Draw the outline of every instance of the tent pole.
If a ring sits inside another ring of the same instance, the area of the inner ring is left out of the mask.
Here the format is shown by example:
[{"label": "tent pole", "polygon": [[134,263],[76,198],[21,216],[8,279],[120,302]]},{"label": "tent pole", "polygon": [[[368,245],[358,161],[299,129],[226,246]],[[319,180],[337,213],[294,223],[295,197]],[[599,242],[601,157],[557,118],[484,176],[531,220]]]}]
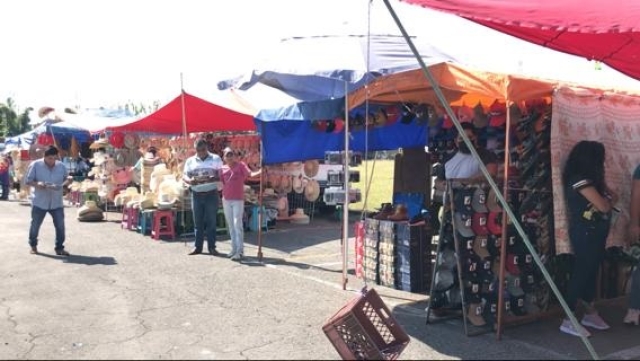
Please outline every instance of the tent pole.
[{"label": "tent pole", "polygon": [[[187,123],[186,118],[186,108],[184,96],[185,92],[184,91],[183,74],[181,71],[180,76],[181,102],[181,111],[183,134],[183,145],[186,152],[188,145]],[[186,223],[186,216],[184,208],[184,198],[183,196],[182,209],[181,215],[182,217],[182,226],[184,227]],[[185,236],[185,248],[187,245],[187,240]]]},{"label": "tent pole", "polygon": [[[263,214],[262,210],[263,204],[263,186],[264,178],[263,149],[263,145],[262,136],[260,135],[260,169],[262,170],[260,173],[260,179],[258,201],[258,205],[259,209],[258,214],[258,251],[257,255],[259,263],[263,260],[262,245],[262,238],[263,234],[262,229],[262,221]],[[261,130],[260,134],[264,134]],[[262,128],[262,121],[260,125]]]},{"label": "tent pole", "polygon": [[[503,212],[502,217],[502,232],[500,254],[499,260],[501,265],[498,277],[499,277],[497,323],[496,334],[497,340],[501,340],[503,328],[504,304],[504,299],[503,294],[505,287],[505,276],[506,252],[507,238],[508,236],[507,227],[509,219],[506,212]],[[510,157],[511,116],[509,109],[509,105],[508,94],[505,96],[506,112],[506,123],[505,146],[504,172],[503,187],[503,196],[506,200],[508,196],[509,173]]]},{"label": "tent pole", "polygon": [[[383,0],[384,3],[402,34],[420,66],[424,74],[442,105],[467,146],[470,149],[473,156],[479,163],[479,167],[486,180],[496,195],[500,204],[507,215],[513,222],[514,226],[524,242],[525,245],[539,269],[573,325],[577,330],[581,327],[552,278],[529,239],[520,222],[515,215],[496,183],[493,179],[479,156],[477,151],[462,127],[457,117],[445,97],[439,85],[424,62],[414,44],[390,3],[390,0]],[[599,358],[588,338],[581,334],[580,338],[594,360],[600,359]]]},{"label": "tent pole", "polygon": [[344,167],[344,183],[345,197],[343,206],[342,247],[342,286],[343,290],[346,290],[346,286],[348,281],[347,276],[348,261],[349,211],[350,196],[349,191],[349,179],[350,175],[349,168],[350,159],[349,150],[350,149],[349,142],[349,132],[348,91],[348,84],[346,80],[344,83],[345,93],[345,146]]}]

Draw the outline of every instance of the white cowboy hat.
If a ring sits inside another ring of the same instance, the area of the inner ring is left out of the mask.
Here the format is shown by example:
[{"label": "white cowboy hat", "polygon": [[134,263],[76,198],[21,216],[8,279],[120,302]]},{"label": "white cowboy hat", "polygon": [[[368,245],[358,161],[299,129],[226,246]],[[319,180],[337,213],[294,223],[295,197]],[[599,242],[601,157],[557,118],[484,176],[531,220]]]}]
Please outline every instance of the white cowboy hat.
[{"label": "white cowboy hat", "polygon": [[294,214],[290,216],[290,222],[296,224],[307,224],[311,221],[308,215],[304,214],[304,209],[300,208],[297,208]]}]

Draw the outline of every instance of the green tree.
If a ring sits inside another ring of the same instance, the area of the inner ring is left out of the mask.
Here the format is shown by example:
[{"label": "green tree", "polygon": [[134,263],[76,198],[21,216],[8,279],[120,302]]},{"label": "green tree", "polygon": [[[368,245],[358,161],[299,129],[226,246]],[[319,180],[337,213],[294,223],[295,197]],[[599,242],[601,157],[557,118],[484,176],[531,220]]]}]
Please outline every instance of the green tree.
[{"label": "green tree", "polygon": [[20,133],[13,134],[14,129],[15,131],[18,116],[15,102],[10,96],[4,103],[0,103],[0,136],[5,137],[16,135]]}]

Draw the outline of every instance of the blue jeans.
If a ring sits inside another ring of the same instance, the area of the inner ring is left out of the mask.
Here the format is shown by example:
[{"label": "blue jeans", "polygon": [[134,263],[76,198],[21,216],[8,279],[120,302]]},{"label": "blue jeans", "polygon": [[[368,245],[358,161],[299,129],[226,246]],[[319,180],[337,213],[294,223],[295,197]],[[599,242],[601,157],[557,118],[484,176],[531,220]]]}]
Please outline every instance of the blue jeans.
[{"label": "blue jeans", "polygon": [[243,255],[244,249],[243,245],[244,235],[244,226],[243,222],[244,210],[244,200],[229,200],[223,199],[223,206],[225,217],[231,240],[232,247],[231,254],[234,255]]},{"label": "blue jeans", "polygon": [[195,235],[195,248],[198,252],[203,250],[205,231],[207,238],[209,251],[215,250],[216,236],[216,227],[217,213],[220,200],[218,192],[214,192],[205,194],[199,194],[196,192],[192,192],[192,208],[194,221]]},{"label": "blue jeans", "polygon": [[64,250],[65,233],[64,212],[64,208],[61,208],[46,210],[33,206],[31,212],[31,224],[29,234],[29,243],[31,247],[36,247],[38,243],[38,236],[40,228],[48,212],[51,215],[55,229],[56,237],[55,250]]}]

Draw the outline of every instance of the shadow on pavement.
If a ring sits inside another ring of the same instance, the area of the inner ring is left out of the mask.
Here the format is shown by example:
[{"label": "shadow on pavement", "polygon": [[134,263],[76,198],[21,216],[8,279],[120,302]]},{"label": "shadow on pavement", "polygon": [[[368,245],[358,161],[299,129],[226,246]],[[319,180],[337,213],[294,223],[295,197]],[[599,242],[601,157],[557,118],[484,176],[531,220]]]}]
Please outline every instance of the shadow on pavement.
[{"label": "shadow on pavement", "polygon": [[[259,261],[257,257],[249,257],[245,256],[243,260],[239,263],[248,266],[254,266],[264,267],[268,265],[291,267],[294,267],[303,270],[307,270],[312,269],[335,273],[341,273],[342,271],[338,269],[331,269],[323,267],[311,265],[310,264],[295,262],[291,262],[281,258],[265,257],[262,258],[262,261]],[[355,272],[353,269],[349,269],[348,272],[351,276],[355,274]]]},{"label": "shadow on pavement", "polygon": [[[317,216],[307,225],[301,225],[291,224],[287,222],[278,222],[275,228],[262,232],[262,246],[266,248],[288,253],[293,253],[299,250],[319,245],[324,243],[341,239],[342,222],[331,219],[325,216]],[[253,231],[251,232],[245,232],[245,243],[257,246],[258,232]],[[360,218],[352,213],[350,216],[349,231],[349,236],[353,237],[354,222]]]},{"label": "shadow on pavement", "polygon": [[60,260],[66,263],[78,264],[89,265],[106,265],[108,266],[117,264],[115,258],[111,257],[98,257],[77,255],[65,256],[52,255],[41,253],[37,254],[43,257]]}]

